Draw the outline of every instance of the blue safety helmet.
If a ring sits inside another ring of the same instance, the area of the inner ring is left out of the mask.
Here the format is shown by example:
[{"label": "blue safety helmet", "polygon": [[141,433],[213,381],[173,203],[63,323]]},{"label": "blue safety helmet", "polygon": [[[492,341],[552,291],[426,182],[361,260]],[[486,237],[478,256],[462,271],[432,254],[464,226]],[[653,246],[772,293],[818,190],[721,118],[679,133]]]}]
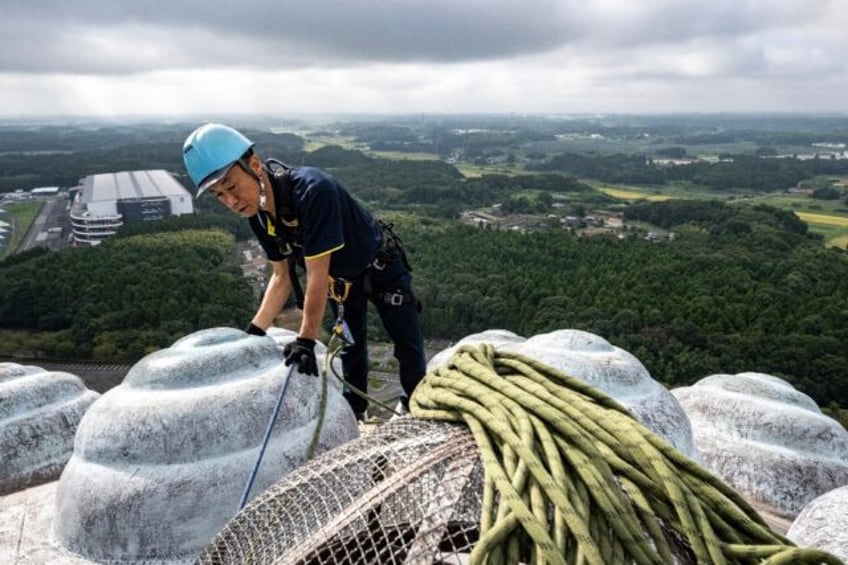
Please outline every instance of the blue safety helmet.
[{"label": "blue safety helmet", "polygon": [[210,123],[199,127],[190,134],[184,142],[183,151],[184,164],[189,175],[197,189],[197,198],[212,185],[225,176],[232,166],[237,163],[254,144],[242,134],[233,128],[219,124]]}]

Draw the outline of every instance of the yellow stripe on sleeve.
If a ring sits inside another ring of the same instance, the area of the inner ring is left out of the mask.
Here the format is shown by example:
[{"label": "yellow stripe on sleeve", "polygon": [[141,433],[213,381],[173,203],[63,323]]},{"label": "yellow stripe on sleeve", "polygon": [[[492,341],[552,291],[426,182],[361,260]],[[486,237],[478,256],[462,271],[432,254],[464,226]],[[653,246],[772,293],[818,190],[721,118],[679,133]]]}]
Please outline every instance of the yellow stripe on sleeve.
[{"label": "yellow stripe on sleeve", "polygon": [[336,247],[311,256],[305,256],[305,260],[310,260],[319,258],[332,253],[341,249],[344,247],[344,243]]}]

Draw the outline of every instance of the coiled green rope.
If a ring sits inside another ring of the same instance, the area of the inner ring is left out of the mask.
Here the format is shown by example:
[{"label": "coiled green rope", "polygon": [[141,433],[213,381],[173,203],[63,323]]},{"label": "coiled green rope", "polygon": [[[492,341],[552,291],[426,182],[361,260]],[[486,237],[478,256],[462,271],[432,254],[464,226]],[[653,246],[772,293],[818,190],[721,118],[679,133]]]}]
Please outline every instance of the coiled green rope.
[{"label": "coiled green rope", "polygon": [[462,346],[447,365],[426,376],[411,398],[410,407],[413,417],[466,422],[475,438],[486,470],[479,539],[471,555],[472,562],[496,565],[524,562],[560,564],[575,563],[606,565],[618,563],[671,564],[676,558],[700,563],[841,564],[838,558],[818,550],[795,547],[790,540],[774,532],[738,494],[632,417],[617,401],[579,380],[521,354],[495,351],[493,345]]},{"label": "coiled green rope", "polygon": [[328,375],[332,374],[337,379],[349,390],[369,402],[380,406],[390,413],[397,414],[393,408],[378,399],[370,396],[347,382],[335,369],[333,361],[346,345],[334,333],[331,337],[324,356],[321,375],[321,397],[317,421],[307,453],[306,459],[311,460],[316,453],[326,415],[328,396]]}]

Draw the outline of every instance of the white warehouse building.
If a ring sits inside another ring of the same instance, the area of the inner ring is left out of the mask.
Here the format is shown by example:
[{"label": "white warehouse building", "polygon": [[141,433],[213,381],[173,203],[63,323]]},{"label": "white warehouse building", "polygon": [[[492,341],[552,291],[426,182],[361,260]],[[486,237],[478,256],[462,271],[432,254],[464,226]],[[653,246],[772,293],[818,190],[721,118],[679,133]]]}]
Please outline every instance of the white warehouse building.
[{"label": "white warehouse building", "polygon": [[91,175],[81,180],[70,211],[73,240],[75,245],[97,245],[104,239],[114,234],[125,223],[158,220],[174,215],[190,214],[194,212],[192,196],[171,174],[164,170],[142,170],[105,174]]}]

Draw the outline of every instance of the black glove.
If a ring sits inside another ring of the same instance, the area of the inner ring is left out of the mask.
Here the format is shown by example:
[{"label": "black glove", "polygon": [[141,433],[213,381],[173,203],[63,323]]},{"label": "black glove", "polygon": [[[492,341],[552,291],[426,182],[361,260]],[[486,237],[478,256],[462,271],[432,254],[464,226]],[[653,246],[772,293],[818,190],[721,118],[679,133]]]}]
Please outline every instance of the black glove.
[{"label": "black glove", "polygon": [[294,363],[298,371],[305,374],[317,376],[318,372],[317,362],[314,351],[316,341],[298,336],[295,340],[286,344],[283,349],[283,353],[286,367]]},{"label": "black glove", "polygon": [[265,336],[266,332],[261,328],[257,326],[251,322],[245,330],[247,334],[259,336]]}]

